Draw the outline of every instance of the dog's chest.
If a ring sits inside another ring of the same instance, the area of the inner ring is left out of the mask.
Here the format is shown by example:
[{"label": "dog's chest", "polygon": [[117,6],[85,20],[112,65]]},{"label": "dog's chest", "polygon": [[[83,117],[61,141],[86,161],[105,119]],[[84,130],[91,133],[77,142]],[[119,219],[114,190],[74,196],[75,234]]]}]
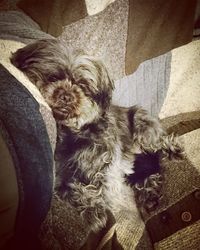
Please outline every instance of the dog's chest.
[{"label": "dog's chest", "polygon": [[111,163],[110,164],[106,171],[105,176],[106,183],[105,188],[105,199],[107,200],[110,207],[113,211],[117,211],[122,209],[123,205],[123,209],[134,210],[135,210],[135,206],[133,190],[127,185],[125,179],[125,175],[129,175],[129,174],[133,173],[133,163],[130,159],[126,159],[124,158],[120,148],[120,145],[116,145],[115,148]]}]

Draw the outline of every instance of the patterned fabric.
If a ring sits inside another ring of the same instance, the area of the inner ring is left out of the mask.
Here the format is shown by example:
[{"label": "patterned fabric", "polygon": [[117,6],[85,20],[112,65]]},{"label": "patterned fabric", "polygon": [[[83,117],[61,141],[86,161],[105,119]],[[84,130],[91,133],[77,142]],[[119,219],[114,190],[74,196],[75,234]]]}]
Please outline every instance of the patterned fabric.
[{"label": "patterned fabric", "polygon": [[[155,249],[165,250],[166,249],[198,249],[200,242],[198,235],[200,225],[198,204],[199,204],[198,196],[194,194],[200,192],[200,158],[199,153],[200,147],[199,143],[200,137],[200,99],[199,101],[200,91],[199,85],[200,77],[199,65],[200,53],[200,40],[196,40],[186,45],[171,51],[171,57],[169,83],[169,88],[163,105],[159,114],[164,126],[171,132],[177,133],[181,135],[181,140],[184,146],[186,155],[186,159],[180,162],[163,162],[163,173],[164,177],[163,194],[163,198],[161,203],[157,210],[150,214],[142,214],[147,224],[151,236],[154,232],[153,240]],[[182,220],[181,215],[184,211],[191,215],[191,219],[186,222]],[[162,220],[164,212],[168,219]],[[153,231],[155,224],[160,226],[156,226],[157,230]],[[171,223],[177,225],[172,228]],[[179,240],[184,238],[184,241]],[[158,237],[156,241],[154,240]]]},{"label": "patterned fabric", "polygon": [[[94,55],[100,55],[107,64],[115,79],[119,79],[134,72],[141,62],[165,53],[192,40],[196,0],[186,1],[188,0],[172,0],[165,2],[162,0],[155,0],[153,2],[146,0],[141,1],[127,0],[117,0],[113,1],[107,0],[101,1],[97,0],[91,1],[80,0],[76,1],[64,0],[53,0],[50,5],[49,0],[22,0],[16,5],[20,8],[39,24],[45,32],[57,37],[63,38],[66,43],[74,48],[82,49]],[[96,14],[91,16],[87,14]]]}]

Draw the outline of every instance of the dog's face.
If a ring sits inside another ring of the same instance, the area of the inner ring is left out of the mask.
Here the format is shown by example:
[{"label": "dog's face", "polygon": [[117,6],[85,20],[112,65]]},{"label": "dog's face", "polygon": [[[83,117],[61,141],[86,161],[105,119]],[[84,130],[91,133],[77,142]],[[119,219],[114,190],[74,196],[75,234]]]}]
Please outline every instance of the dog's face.
[{"label": "dog's face", "polygon": [[18,68],[25,73],[28,77],[39,89],[47,102],[52,109],[55,119],[60,123],[67,126],[79,129],[86,124],[96,120],[106,112],[110,105],[113,86],[113,83],[104,65],[98,60],[91,56],[80,54],[70,54],[64,46],[59,42],[55,40],[40,40],[21,49],[14,53],[10,61]]},{"label": "dog's face", "polygon": [[39,89],[52,110],[53,114],[55,118],[58,123],[71,128],[75,129],[79,129],[87,123],[90,123],[99,117],[101,111],[99,106],[89,98],[85,94],[81,88],[77,84],[73,84],[70,80],[55,82],[51,84],[45,85]]}]

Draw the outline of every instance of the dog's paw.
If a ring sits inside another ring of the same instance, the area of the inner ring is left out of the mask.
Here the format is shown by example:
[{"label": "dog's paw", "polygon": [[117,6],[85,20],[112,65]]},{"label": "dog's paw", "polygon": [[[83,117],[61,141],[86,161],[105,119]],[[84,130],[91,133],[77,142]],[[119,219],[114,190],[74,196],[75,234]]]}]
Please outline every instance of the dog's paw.
[{"label": "dog's paw", "polygon": [[90,230],[94,232],[98,232],[100,230],[104,227],[106,226],[107,218],[106,210],[102,207],[101,206],[97,207],[89,207],[85,209],[85,210],[81,212],[81,217],[82,215],[83,219],[87,224]]},{"label": "dog's paw", "polygon": [[175,134],[170,134],[172,135],[163,136],[161,151],[162,151],[163,158],[168,158],[170,160],[179,160],[183,159],[185,155],[184,148],[181,144],[181,141],[179,137],[174,135]]},{"label": "dog's paw", "polygon": [[158,173],[150,176],[142,182],[140,183],[136,183],[134,187],[135,193],[135,197],[139,207],[143,208],[144,209],[148,212],[150,212],[154,210],[159,204],[159,202],[162,197],[162,191],[161,193],[162,185],[162,176]]}]

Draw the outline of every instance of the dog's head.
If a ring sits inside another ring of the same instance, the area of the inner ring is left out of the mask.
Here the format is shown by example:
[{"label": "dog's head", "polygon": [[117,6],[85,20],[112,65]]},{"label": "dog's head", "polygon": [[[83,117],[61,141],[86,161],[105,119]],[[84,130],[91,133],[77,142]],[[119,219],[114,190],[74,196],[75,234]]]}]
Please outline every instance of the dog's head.
[{"label": "dog's head", "polygon": [[72,54],[67,50],[65,46],[58,41],[53,39],[49,39],[47,40],[40,40],[17,51],[12,55],[11,62],[18,68],[27,75],[27,76],[39,89],[47,102],[52,109],[54,115],[57,121],[62,124],[79,129],[84,125],[99,119],[104,114],[105,114],[110,105],[113,87],[113,83],[106,68],[101,61],[91,56],[80,54]]}]

